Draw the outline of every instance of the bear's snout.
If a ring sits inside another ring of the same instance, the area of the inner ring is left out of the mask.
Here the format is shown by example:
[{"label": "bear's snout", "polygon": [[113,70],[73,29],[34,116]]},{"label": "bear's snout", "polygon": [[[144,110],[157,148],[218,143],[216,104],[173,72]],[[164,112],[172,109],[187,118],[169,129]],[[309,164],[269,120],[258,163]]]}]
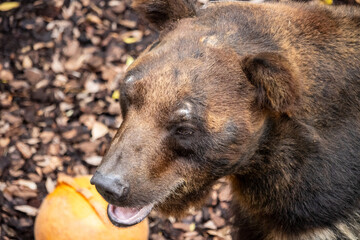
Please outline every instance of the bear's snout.
[{"label": "bear's snout", "polygon": [[104,199],[110,203],[115,204],[120,202],[126,198],[129,192],[129,184],[118,176],[112,175],[105,175],[98,171],[96,171],[90,182],[95,186],[97,190],[104,198]]}]

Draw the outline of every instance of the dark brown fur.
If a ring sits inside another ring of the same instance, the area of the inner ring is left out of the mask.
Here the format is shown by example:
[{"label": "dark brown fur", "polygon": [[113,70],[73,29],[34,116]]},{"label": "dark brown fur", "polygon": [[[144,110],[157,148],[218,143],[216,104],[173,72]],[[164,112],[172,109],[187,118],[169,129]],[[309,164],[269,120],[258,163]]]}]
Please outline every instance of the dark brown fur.
[{"label": "dark brown fur", "polygon": [[359,8],[309,6],[298,4],[279,4],[217,3],[197,12],[188,1],[163,0],[157,1],[134,0],[134,7],[155,27],[162,30],[159,41],[145,51],[130,67],[122,87],[121,102],[124,120],[98,170],[102,175],[116,175],[130,185],[129,195],[124,199],[105,198],[112,204],[124,206],[142,206],[151,202],[164,214],[182,216],[190,206],[199,206],[217,179],[228,175],[233,187],[234,239],[287,239],[357,239],[360,235],[360,14]]}]

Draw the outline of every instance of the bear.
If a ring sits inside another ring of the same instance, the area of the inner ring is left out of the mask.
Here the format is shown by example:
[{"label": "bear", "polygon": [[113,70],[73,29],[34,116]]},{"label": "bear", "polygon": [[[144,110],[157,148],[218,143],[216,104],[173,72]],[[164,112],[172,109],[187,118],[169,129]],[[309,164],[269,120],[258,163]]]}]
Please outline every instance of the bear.
[{"label": "bear", "polygon": [[120,102],[123,120],[91,182],[108,203],[108,217],[115,226],[129,226],[138,223],[154,209],[165,215],[182,217],[190,207],[200,207],[215,182],[222,177],[228,178],[232,188],[233,239],[256,240],[289,240],[294,239],[311,240],[359,239],[360,233],[360,9],[353,7],[335,7],[287,3],[213,2],[199,9],[189,0],[133,0],[133,8],[159,32],[159,37],[129,67],[120,87]]}]

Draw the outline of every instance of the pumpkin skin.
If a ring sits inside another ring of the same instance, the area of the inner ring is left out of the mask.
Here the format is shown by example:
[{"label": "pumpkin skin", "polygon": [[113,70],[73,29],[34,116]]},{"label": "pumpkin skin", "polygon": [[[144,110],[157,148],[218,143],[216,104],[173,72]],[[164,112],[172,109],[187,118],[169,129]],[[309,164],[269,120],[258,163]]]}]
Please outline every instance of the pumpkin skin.
[{"label": "pumpkin skin", "polygon": [[90,183],[91,176],[84,176],[73,178],[66,176],[61,176],[54,191],[47,196],[42,203],[35,221],[34,232],[36,240],[86,240],[90,239],[99,240],[147,240],[149,235],[148,218],[138,224],[127,228],[120,228],[113,226],[107,216],[107,203]]}]

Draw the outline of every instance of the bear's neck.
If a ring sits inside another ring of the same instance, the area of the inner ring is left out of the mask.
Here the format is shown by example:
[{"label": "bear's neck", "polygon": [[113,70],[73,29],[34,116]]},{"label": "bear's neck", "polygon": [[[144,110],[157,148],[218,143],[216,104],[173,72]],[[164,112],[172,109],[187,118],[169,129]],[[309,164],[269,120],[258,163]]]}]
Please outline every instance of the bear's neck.
[{"label": "bear's neck", "polygon": [[[253,227],[257,225],[265,232],[279,231],[295,234],[315,228],[327,227],[342,219],[358,205],[355,197],[358,186],[356,172],[340,157],[347,155],[341,150],[336,151],[328,150],[336,144],[326,140],[326,135],[320,133],[310,126],[288,118],[278,119],[269,119],[268,128],[264,133],[258,149],[247,165],[231,178],[234,194],[234,204],[238,210],[237,215],[248,216]],[[246,217],[236,221],[243,222]],[[325,150],[332,155],[324,154]],[[353,189],[349,188],[353,184]]]}]

